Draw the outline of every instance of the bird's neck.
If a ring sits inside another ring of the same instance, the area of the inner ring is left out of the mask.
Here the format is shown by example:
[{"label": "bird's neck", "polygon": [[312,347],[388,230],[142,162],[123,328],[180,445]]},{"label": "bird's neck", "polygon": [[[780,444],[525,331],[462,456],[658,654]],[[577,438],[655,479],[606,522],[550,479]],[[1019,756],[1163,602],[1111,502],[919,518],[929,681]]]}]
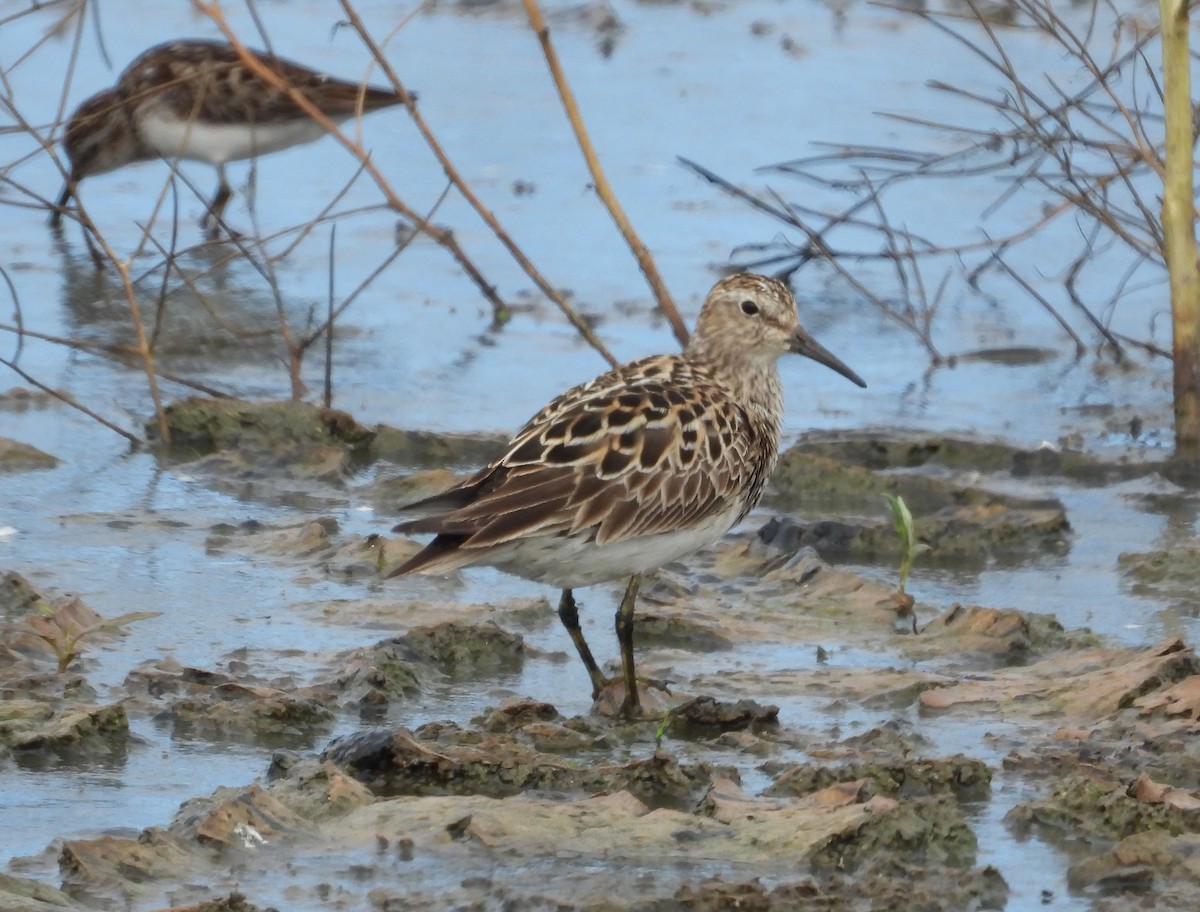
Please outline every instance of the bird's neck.
[{"label": "bird's neck", "polygon": [[703,352],[697,354],[689,352],[689,356],[706,367],[711,376],[729,390],[734,400],[743,405],[752,416],[777,437],[783,414],[783,396],[781,379],[777,367],[777,359],[773,357],[760,359],[743,357],[733,358],[714,358]]}]

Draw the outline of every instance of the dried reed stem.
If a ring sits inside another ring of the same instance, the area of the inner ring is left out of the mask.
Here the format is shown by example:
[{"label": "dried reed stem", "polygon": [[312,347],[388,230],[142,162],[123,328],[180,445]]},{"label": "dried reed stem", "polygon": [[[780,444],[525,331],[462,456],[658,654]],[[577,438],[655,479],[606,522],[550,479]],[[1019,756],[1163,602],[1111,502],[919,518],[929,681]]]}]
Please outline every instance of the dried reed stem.
[{"label": "dried reed stem", "polygon": [[482,202],[457,170],[417,108],[412,95],[406,91],[398,76],[383,55],[377,43],[367,30],[350,0],[339,0],[350,22],[393,86],[394,90],[405,96],[407,109],[415,125],[453,185],[483,220],[517,263],[535,284],[559,309],[590,346],[615,367],[618,363],[591,328],[568,303],[560,292],[545,279],[501,225],[496,217]]},{"label": "dried reed stem", "polygon": [[687,345],[688,331],[656,267],[652,257],[629,221],[609,183],[588,135],[577,105],[550,39],[549,29],[545,24],[536,0],[522,0],[530,22],[539,40],[555,85],[592,177],[598,195],[606,207],[636,259],[651,288],[660,310],[666,318],[681,345]]},{"label": "dried reed stem", "polygon": [[492,306],[495,318],[502,321],[507,318],[507,306],[471,259],[465,254],[450,231],[427,222],[414,210],[403,202],[360,144],[348,136],[301,92],[257,59],[240,41],[226,22],[218,1],[193,0],[193,5],[212,20],[238,54],[243,64],[257,77],[288,95],[289,99],[331,135],[358,159],[384,195],[390,207],[413,223],[417,229],[426,233],[449,252],[477,286]]}]

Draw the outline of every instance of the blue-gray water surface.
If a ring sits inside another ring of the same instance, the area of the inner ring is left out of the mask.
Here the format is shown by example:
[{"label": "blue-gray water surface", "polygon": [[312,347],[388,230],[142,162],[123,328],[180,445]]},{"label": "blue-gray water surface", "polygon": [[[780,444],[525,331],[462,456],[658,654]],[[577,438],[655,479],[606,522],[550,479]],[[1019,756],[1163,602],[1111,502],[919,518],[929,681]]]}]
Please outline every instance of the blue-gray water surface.
[{"label": "blue-gray water surface", "polygon": [[[925,85],[939,79],[985,94],[995,89],[995,76],[970,53],[910,16],[871,5],[758,0],[710,4],[618,2],[605,6],[548,5],[551,31],[606,173],[689,322],[715,276],[737,246],[797,236],[698,178],[676,160],[685,156],[746,189],[828,202],[819,188],[754,169],[812,153],[818,141],[946,149],[949,136],[877,114],[966,123],[979,112]],[[87,677],[101,690],[118,687],[131,667],[163,654],[206,668],[243,646],[275,653],[282,667],[319,643],[322,654],[365,644],[371,630],[322,624],[300,608],[308,602],[364,596],[362,584],[295,579],[293,570],[264,559],[205,555],[206,531],[217,522],[297,522],[303,511],[224,493],[163,464],[76,410],[55,405],[0,413],[0,431],[61,458],[56,470],[0,476],[0,569],[18,571],[47,591],[74,591],[105,616],[139,609],[164,612],[93,655]],[[1022,446],[1077,444],[1099,455],[1153,458],[1170,445],[1170,373],[1165,361],[1138,357],[1129,369],[1075,353],[1053,318],[1013,287],[1002,301],[978,302],[965,289],[952,290],[934,324],[938,347],[947,354],[1018,345],[1048,349],[1048,359],[1007,366],[979,360],[933,370],[923,348],[828,268],[813,262],[794,277],[806,325],[868,381],[864,391],[808,363],[784,363],[788,439],[810,428],[900,427],[998,437]],[[628,252],[596,197],[535,39],[518,5],[433,4],[422,8],[364,1],[360,12],[379,37],[405,19],[385,48],[451,159],[534,263],[588,316],[607,345],[623,360],[676,346]],[[358,298],[339,323],[334,353],[335,404],[364,422],[434,430],[511,431],[551,395],[605,367],[517,268],[481,221],[453,193],[435,212],[516,311],[498,331],[479,292],[437,244],[419,238]],[[1119,552],[1151,549],[1182,532],[1161,515],[1137,508],[1136,495],[1173,490],[1153,477],[1108,488],[1010,482],[1014,491],[1061,497],[1074,530],[1069,555],[1043,565],[915,573],[910,586],[929,606],[972,602],[1051,614],[1131,646],[1195,633],[1196,616],[1126,591],[1115,569]],[[35,771],[0,766],[0,860],[26,858],[14,868],[53,879],[52,858],[40,854],[57,837],[166,824],[181,800],[263,775],[269,758],[253,748],[184,743],[138,721],[139,746],[118,766]],[[130,344],[129,317],[112,272],[96,276],[75,225],[57,242],[23,188],[53,199],[62,178],[49,156],[20,131],[0,133],[0,258],[29,331],[92,342]],[[118,0],[86,24],[69,86],[72,29],[48,35],[62,7],[0,3],[7,98],[27,122],[41,127],[106,83],[141,49],[176,36],[216,36],[213,23],[186,4],[157,5],[151,17]],[[229,330],[275,332],[278,318],[269,285],[245,262],[233,261],[200,278],[207,302],[176,292],[162,317],[161,362],[172,371],[243,397],[285,397],[290,393],[282,352]],[[254,171],[254,216],[243,203],[250,165],[230,167],[239,193],[228,218],[264,237],[313,218],[356,172],[357,163],[332,139],[264,158]],[[346,295],[392,250],[395,217],[375,209],[339,221],[331,267],[329,230],[320,226],[276,266],[278,288],[294,326],[324,312],[332,270],[335,295]],[[153,412],[143,375],[134,365],[27,337],[19,367],[136,434]],[[1041,204],[1023,196],[985,223],[980,214],[998,192],[995,183],[960,181],[896,195],[894,217],[912,230],[950,238],[1010,231]],[[1026,787],[1003,780],[977,824],[982,861],[1002,869],[1014,891],[1010,909],[1034,908],[1038,889],[1053,887],[1062,909],[1087,907],[1067,896],[1063,860],[1038,842],[1016,844],[999,821]],[[368,56],[328,3],[258,3],[275,51],[351,79],[366,73]],[[420,213],[436,207],[447,182],[407,117],[390,111],[363,120],[361,139],[387,180]],[[155,161],[90,179],[82,186],[85,203],[115,251],[132,252],[169,170]],[[1110,315],[1115,329],[1166,346],[1165,285],[1144,282]],[[1053,45],[1035,36],[1012,34],[1013,64],[1067,82],[1078,75]],[[542,594],[537,587],[481,570],[454,596],[470,600]],[[939,743],[999,762],[980,737],[995,725],[937,722]],[[467,719],[483,707],[480,695],[447,689],[421,717]],[[384,531],[391,522],[351,496],[351,507],[333,511],[348,533]],[[180,187],[179,245],[199,244],[200,201]],[[557,693],[556,669],[537,664],[508,686],[516,693]],[[379,193],[360,175],[338,209],[378,205]],[[888,267],[864,261],[858,276],[867,285],[886,287]],[[258,46],[249,14],[229,5],[233,29]],[[215,180],[209,167],[185,163],[182,170],[206,193]],[[321,389],[321,361],[315,352],[304,364],[311,399]],[[1135,414],[1143,426],[1136,440],[1102,418]],[[1051,225],[1043,245],[1074,243],[1076,225]],[[181,268],[204,274],[217,256],[199,252],[182,257]],[[1054,285],[1033,254],[1012,264]],[[534,640],[550,649],[568,648],[551,624]],[[857,711],[833,724],[870,725],[884,718]],[[605,9],[622,23],[614,34],[595,27]],[[0,389],[29,384],[0,365]],[[561,712],[586,712],[588,701],[566,695]],[[134,263],[134,274],[159,262],[152,248]],[[795,662],[785,645],[763,661]],[[153,236],[169,240],[171,226],[161,217]],[[179,526],[154,528],[146,517],[170,518]],[[159,278],[138,287],[153,303]],[[0,346],[9,358],[16,340],[6,332]],[[168,401],[188,391],[165,381]]]}]

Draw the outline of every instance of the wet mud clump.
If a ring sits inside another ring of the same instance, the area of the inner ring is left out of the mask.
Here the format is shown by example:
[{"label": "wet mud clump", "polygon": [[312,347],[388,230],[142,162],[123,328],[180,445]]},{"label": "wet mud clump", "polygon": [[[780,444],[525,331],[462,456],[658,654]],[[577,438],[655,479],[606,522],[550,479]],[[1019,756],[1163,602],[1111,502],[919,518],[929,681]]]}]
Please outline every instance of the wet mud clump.
[{"label": "wet mud clump", "polygon": [[974,910],[1000,910],[1005,908],[1008,896],[1008,886],[995,868],[976,868],[954,874],[930,871],[898,862],[883,862],[862,872],[860,877],[833,876],[818,880],[781,884],[769,888],[757,881],[734,883],[712,880],[693,886],[683,886],[670,900],[656,900],[631,906],[637,912],[723,912],[734,909],[756,912],[856,912],[861,909],[885,909],[907,912],[935,909]]},{"label": "wet mud clump", "polygon": [[0,576],[0,758],[7,756],[26,769],[52,768],[65,763],[120,763],[125,759],[132,739],[124,701],[102,703],[84,675],[90,664],[88,654],[121,634],[124,623],[155,616],[153,612],[131,614],[121,618],[104,618],[75,595],[44,596],[24,576],[8,570]]},{"label": "wet mud clump", "polygon": [[[151,828],[137,835],[67,840],[58,858],[64,886],[86,903],[143,903],[162,884],[180,880],[207,884],[195,901],[228,902],[233,879],[241,902],[254,903],[266,884],[296,877],[314,859],[334,851],[355,859],[357,888],[384,902],[403,896],[407,908],[432,909],[504,899],[522,908],[552,900],[561,909],[633,908],[637,909],[720,908],[713,903],[744,899],[746,908],[808,908],[802,903],[824,897],[823,909],[855,909],[874,898],[898,896],[902,882],[926,899],[942,892],[947,903],[920,908],[1000,909],[1005,883],[991,868],[974,868],[975,840],[952,789],[929,786],[924,795],[884,794],[867,780],[840,781],[799,794],[750,794],[742,789],[736,768],[679,759],[666,750],[638,750],[623,763],[611,760],[610,723],[561,717],[550,704],[521,700],[485,713],[482,727],[433,722],[420,728],[365,731],[337,739],[317,756],[278,753],[264,784],[225,789],[185,803],[167,828]],[[418,873],[450,865],[463,871],[499,854],[507,859],[504,878],[460,876],[437,892],[420,876],[401,892],[395,892],[396,864]],[[964,780],[969,760],[920,761],[907,772],[899,760],[886,771],[897,782]],[[568,757],[539,751],[526,737],[549,724],[596,740]],[[560,860],[573,872],[565,894],[537,873],[548,858]],[[689,872],[715,864],[725,873],[697,881]],[[660,872],[654,884],[635,875],[646,864]],[[776,871],[769,889],[758,880],[766,870]],[[282,855],[289,859],[286,870],[267,861]]]},{"label": "wet mud clump", "polygon": [[[1055,500],[1034,500],[1005,495],[944,478],[880,473],[827,458],[789,451],[782,456],[766,502],[775,509],[801,509],[808,513],[850,514],[845,519],[804,522],[789,517],[777,520],[783,527],[767,532],[775,538],[785,536],[795,547],[812,546],[823,556],[887,561],[899,555],[898,544],[891,520],[881,515],[884,493],[902,496],[917,522],[920,542],[930,548],[922,561],[960,563],[992,559],[1010,562],[1067,550],[1070,528],[1063,505]],[[854,514],[864,514],[878,519],[857,519]]]},{"label": "wet mud clump", "polygon": [[982,761],[960,755],[947,758],[920,758],[907,761],[893,758],[855,759],[835,766],[826,763],[814,764],[797,764],[779,774],[765,791],[766,795],[805,795],[839,783],[862,782],[870,795],[878,794],[894,797],[914,798],[949,794],[958,801],[985,801],[990,794],[991,772]]},{"label": "wet mud clump", "polygon": [[52,469],[58,466],[60,461],[55,457],[27,444],[0,436],[0,473],[13,473],[39,470]]},{"label": "wet mud clump", "polygon": [[137,707],[151,716],[158,725],[169,727],[174,737],[273,746],[311,745],[321,735],[329,732],[336,715],[321,699],[283,682],[271,683],[246,672],[236,673],[183,666],[171,659],[144,664],[131,672],[125,683]]},{"label": "wet mud clump", "polygon": [[825,457],[841,463],[859,466],[875,472],[918,469],[933,465],[974,473],[1009,474],[1014,477],[1061,476],[1086,484],[1105,484],[1154,472],[1161,467],[1158,463],[1140,463],[1124,460],[1114,462],[1096,458],[1082,450],[1045,445],[1032,449],[1017,447],[1003,441],[884,428],[807,433],[787,454],[791,459],[807,455]]},{"label": "wet mud clump", "polygon": [[[299,445],[316,445],[362,447],[369,443],[373,433],[359,425],[348,413],[293,401],[267,401],[255,402],[233,399],[192,397],[169,405],[166,412],[172,447],[176,452],[200,455],[220,450],[241,449],[266,452]],[[153,430],[155,425],[147,423],[147,430]]]},{"label": "wet mud clump", "polygon": [[[302,623],[363,632],[352,648],[287,650],[258,645],[231,650],[210,668],[142,656],[103,699],[88,681],[93,643],[56,675],[57,655],[30,623],[48,612],[82,625],[97,623],[81,603],[44,597],[24,576],[0,577],[2,620],[26,628],[0,648],[0,754],[25,766],[125,761],[137,742],[129,727],[149,724],[174,739],[262,750],[261,779],[189,799],[167,824],[61,840],[54,849],[63,891],[38,894],[45,908],[164,907],[218,909],[316,907],[634,909],[982,910],[1004,908],[1009,889],[999,871],[979,864],[989,802],[1007,800],[992,780],[1017,776],[1023,797],[1004,824],[1017,837],[1052,833],[1073,843],[1071,886],[1106,902],[1154,895],[1164,909],[1196,908],[1200,878],[1191,858],[1200,842],[1199,664],[1182,638],[1143,648],[1119,647],[1047,615],[970,603],[916,605],[918,624],[900,623],[892,603],[896,541],[881,494],[900,493],[912,508],[932,565],[1019,563],[1065,552],[1073,534],[1061,502],[1000,492],[961,472],[975,457],[1011,477],[1053,466],[995,445],[863,437],[843,446],[810,441],[786,457],[773,483],[775,518],[758,515],[745,530],[647,580],[636,626],[640,668],[666,689],[662,713],[629,723],[606,717],[555,689],[587,685],[560,666],[574,661],[546,597],[456,600],[466,576],[388,587],[381,579],[419,544],[386,533],[395,505],[450,483],[444,467],[404,473],[423,464],[469,467],[493,455],[496,439],[365,429],[346,416],[306,406],[191,400],[172,411],[191,460],[182,471],[249,504],[271,505],[271,517],[223,516],[189,528],[198,558],[260,564],[300,593],[285,607]],[[1144,585],[1190,584],[1186,562],[1161,575],[1162,558],[1135,562]],[[159,519],[129,516],[121,530],[171,531]],[[385,518],[364,534],[353,511],[369,503]],[[981,732],[948,748],[928,727]],[[398,462],[359,481],[355,472],[383,452]],[[0,899],[36,892],[31,880],[0,883]],[[849,555],[887,566],[862,569],[830,564]],[[600,591],[583,608],[604,604],[603,630],[614,602]]]},{"label": "wet mud clump", "polygon": [[337,662],[330,674],[317,682],[313,692],[323,694],[326,700],[348,707],[380,709],[409,700],[430,686],[446,680],[469,680],[496,674],[518,672],[525,662],[525,646],[522,636],[505,630],[494,622],[470,623],[448,621],[439,624],[415,627],[406,633],[354,651]]},{"label": "wet mud clump", "polygon": [[706,765],[679,764],[671,755],[661,751],[648,758],[621,765],[583,766],[554,755],[544,754],[522,743],[520,738],[507,733],[490,733],[484,736],[452,726],[434,724],[410,733],[405,730],[364,732],[336,740],[321,756],[383,796],[466,794],[506,797],[525,791],[558,791],[590,794],[626,790],[655,807],[696,802],[711,783],[711,772]]}]

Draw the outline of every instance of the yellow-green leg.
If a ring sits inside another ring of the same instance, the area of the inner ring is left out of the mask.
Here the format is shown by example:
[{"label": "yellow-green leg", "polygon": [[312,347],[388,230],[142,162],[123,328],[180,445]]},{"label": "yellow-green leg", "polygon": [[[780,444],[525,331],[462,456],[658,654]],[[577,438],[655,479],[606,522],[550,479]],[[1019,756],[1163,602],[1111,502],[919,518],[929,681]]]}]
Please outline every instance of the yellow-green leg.
[{"label": "yellow-green leg", "polygon": [[232,195],[232,189],[228,183],[223,165],[218,167],[219,186],[212,200],[208,203],[207,210],[200,223],[210,240],[216,240],[222,231],[224,211]]},{"label": "yellow-green leg", "polygon": [[641,710],[635,668],[633,650],[633,636],[634,610],[640,586],[641,579],[639,575],[633,575],[630,580],[616,614],[616,630],[620,651],[625,694],[619,714],[627,718],[634,718],[640,715]]},{"label": "yellow-green leg", "polygon": [[592,696],[594,701],[608,682],[600,670],[583,636],[579,622],[577,606],[571,589],[563,589],[558,608],[558,614],[587,670],[593,686]]}]

